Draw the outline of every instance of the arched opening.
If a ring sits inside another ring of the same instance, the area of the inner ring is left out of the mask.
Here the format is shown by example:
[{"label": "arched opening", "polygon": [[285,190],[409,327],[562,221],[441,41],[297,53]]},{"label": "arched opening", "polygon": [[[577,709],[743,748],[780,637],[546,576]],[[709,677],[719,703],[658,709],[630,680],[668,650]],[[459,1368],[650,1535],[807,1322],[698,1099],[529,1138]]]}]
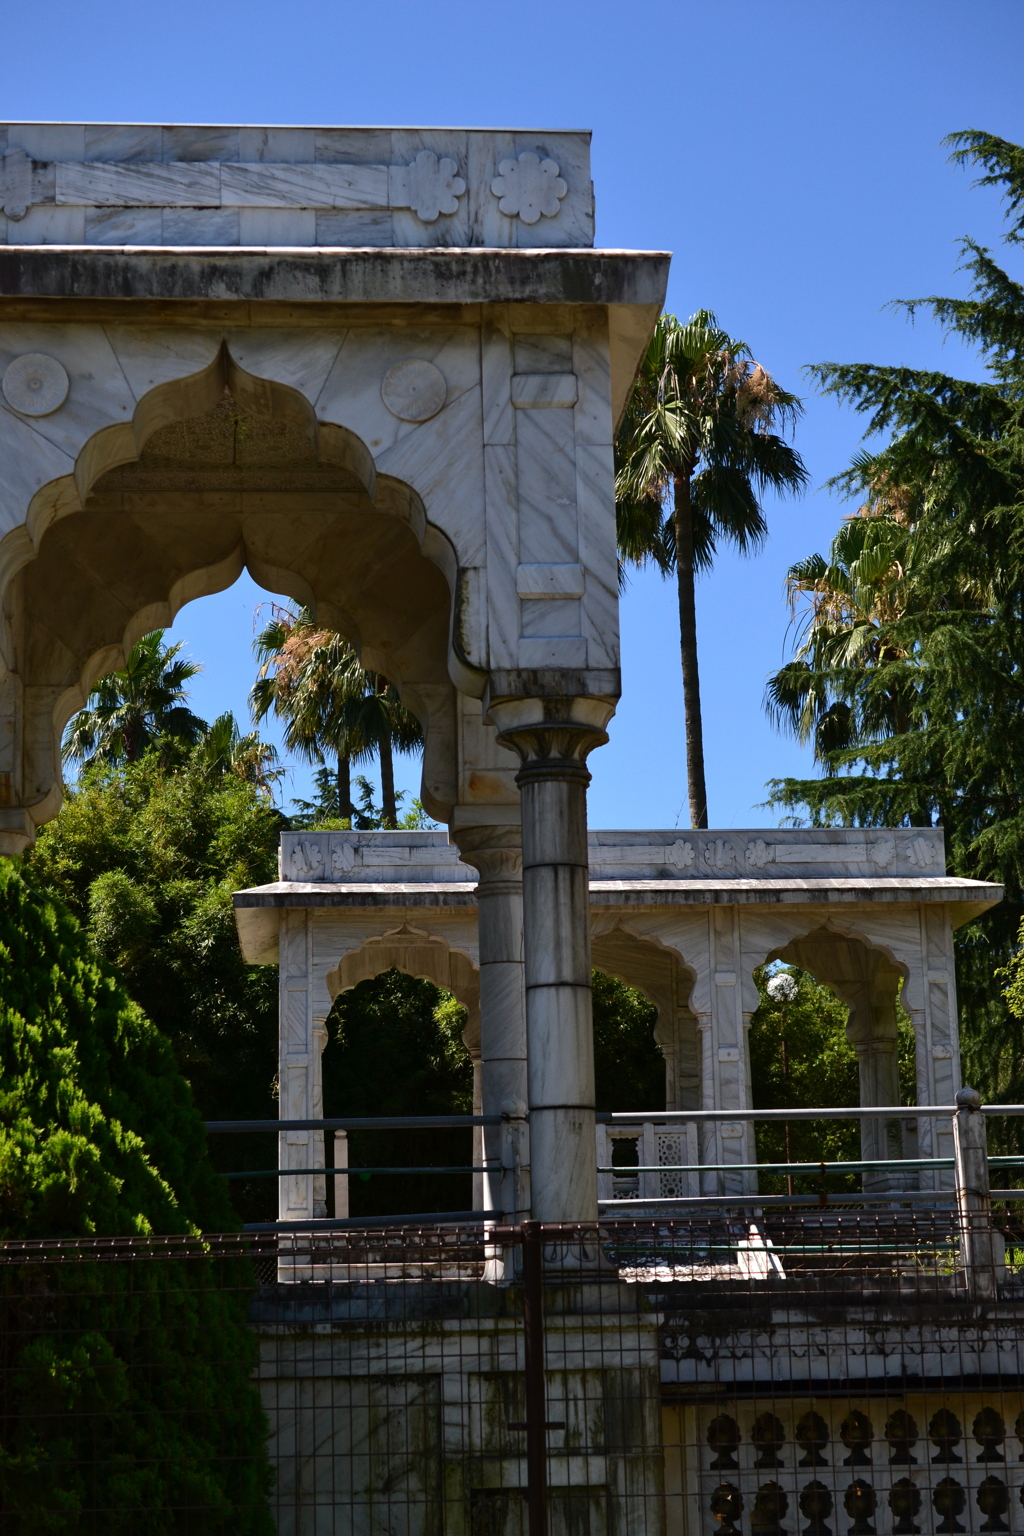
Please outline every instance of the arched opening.
[{"label": "arched opening", "polygon": [[[598,1108],[656,1114],[661,1110],[697,1108],[701,1099],[700,1034],[688,1004],[694,976],[682,963],[677,952],[619,926],[593,936],[595,1057]],[[634,1170],[650,1161],[697,1161],[696,1138],[686,1129],[653,1134],[620,1122],[617,1127],[598,1126],[599,1168],[618,1170],[614,1175],[598,1174],[606,1198],[636,1198],[640,1193],[642,1179]],[[602,1056],[605,1060],[605,1091],[602,1095]]]},{"label": "arched opening", "polygon": [[245,567],[262,587],[314,607],[323,623],[340,631],[357,647],[363,664],[391,679],[427,731],[422,797],[429,812],[444,817],[454,799],[454,689],[447,672],[455,557],[441,535],[426,526],[419,500],[405,485],[374,476],[371,455],[351,433],[317,422],[305,398],[286,386],[249,376],[222,347],[214,363],[191,379],[150,391],[137,408],[133,425],[104,429],[85,445],[75,470],[81,491],[33,508],[27,527],[10,536],[9,566],[21,566],[7,584],[4,613],[8,687],[18,693],[24,714],[19,785],[8,784],[8,801],[26,804],[36,825],[54,815],[60,803],[59,742],[62,728],[99,677],[123,664],[126,649],[149,630],[167,625],[183,603],[231,585]]},{"label": "arched opening", "polygon": [[[897,1106],[914,1102],[914,1030],[899,1001],[904,973],[890,955],[859,937],[828,926],[811,930],[773,951],[756,974],[762,1003],[751,1018],[749,1045],[754,1108]],[[785,1128],[762,1123],[757,1132],[759,1161],[788,1162],[859,1160],[866,1165],[862,1177],[864,1190],[910,1187],[914,1176],[892,1173],[892,1164],[917,1154],[911,1121],[894,1117],[865,1117],[859,1122],[796,1122]],[[791,985],[770,984],[773,961],[790,967]]]},{"label": "arched opening", "polygon": [[[664,1088],[660,1102],[639,1102],[614,1106],[598,1101],[598,1108],[649,1109],[699,1109],[701,1101],[700,1041],[696,1018],[688,1005],[694,977],[674,950],[640,937],[620,925],[607,932],[593,935],[592,957],[595,970],[614,978],[643,995],[656,1011],[652,1024],[652,1041],[663,1058]],[[640,1066],[645,1087],[650,1075],[646,1062],[653,1063],[653,1053],[646,1053],[647,1061]]]},{"label": "arched opening", "polygon": [[[437,937],[405,924],[346,953],[326,977],[332,1008],[325,1025],[321,1064],[324,1113],[326,1117],[479,1113],[480,1032],[478,971],[469,956]],[[481,1209],[481,1176],[459,1173],[348,1176],[348,1213],[355,1217],[421,1211]],[[348,1134],[346,1152],[349,1167],[480,1167],[482,1159],[481,1129],[438,1129],[414,1131],[359,1131]]]}]

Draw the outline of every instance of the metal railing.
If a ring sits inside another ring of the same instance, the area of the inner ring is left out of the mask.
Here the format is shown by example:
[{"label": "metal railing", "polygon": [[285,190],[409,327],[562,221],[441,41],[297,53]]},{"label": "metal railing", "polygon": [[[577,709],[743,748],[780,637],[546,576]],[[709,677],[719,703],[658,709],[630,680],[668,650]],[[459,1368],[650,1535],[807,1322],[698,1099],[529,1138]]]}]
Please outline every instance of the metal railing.
[{"label": "metal railing", "polygon": [[[964,1089],[953,1105],[835,1107],[827,1108],[704,1110],[597,1114],[597,1163],[603,1187],[598,1209],[603,1218],[709,1211],[750,1211],[779,1207],[956,1207],[964,1229],[965,1269],[996,1274],[1002,1262],[992,1224],[992,1201],[1024,1202],[1024,1189],[991,1188],[991,1170],[1024,1167],[1024,1155],[988,1158],[985,1120],[993,1116],[1024,1116],[1024,1105],[982,1104],[975,1090]],[[408,1213],[374,1217],[349,1217],[346,1193],[343,1215],[293,1222],[270,1221],[246,1224],[245,1231],[258,1232],[344,1229],[410,1223],[428,1225],[518,1222],[529,1212],[528,1115],[428,1115],[208,1122],[209,1134],[307,1132],[336,1133],[334,1165],[230,1172],[231,1178],[333,1177],[338,1204],[349,1179],[360,1174],[416,1176],[458,1172],[488,1179],[490,1198],[481,1209]],[[651,1149],[656,1129],[686,1133],[691,1154],[696,1154],[696,1128],[731,1122],[749,1125],[759,1122],[873,1120],[897,1121],[947,1120],[952,1131],[953,1154],[899,1158],[889,1161],[869,1158],[806,1160],[800,1162],[704,1160],[698,1155],[674,1162],[640,1156],[641,1148]],[[348,1166],[346,1137],[350,1131],[421,1130],[502,1126],[506,1129],[501,1158],[459,1165]],[[792,1177],[837,1174],[902,1177],[930,1172],[936,1187],[923,1189],[901,1187],[804,1193],[792,1189]],[[702,1192],[700,1188],[655,1195],[639,1186],[642,1179],[745,1181],[745,1187]],[[635,1140],[639,1151],[636,1164],[614,1164],[608,1152],[612,1140]],[[761,1174],[788,1174],[791,1187],[786,1194],[767,1193],[749,1185]],[[636,1180],[629,1194],[608,1194],[608,1183]]]}]

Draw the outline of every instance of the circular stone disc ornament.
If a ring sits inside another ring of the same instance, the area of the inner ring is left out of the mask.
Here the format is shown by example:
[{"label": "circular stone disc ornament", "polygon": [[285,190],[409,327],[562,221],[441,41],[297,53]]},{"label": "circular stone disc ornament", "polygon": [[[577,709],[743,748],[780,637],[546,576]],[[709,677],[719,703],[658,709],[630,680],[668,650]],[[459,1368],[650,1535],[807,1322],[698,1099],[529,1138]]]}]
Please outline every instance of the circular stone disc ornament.
[{"label": "circular stone disc ornament", "polygon": [[2,385],[4,397],[12,409],[22,415],[41,417],[51,414],[61,407],[69,394],[69,379],[67,373],[59,361],[45,354],[26,354],[19,357],[9,365],[3,376]]},{"label": "circular stone disc ornament", "polygon": [[410,359],[394,365],[385,375],[381,385],[382,400],[389,411],[400,420],[418,423],[425,422],[437,414],[445,404],[447,389],[445,378],[436,366],[426,360]]}]

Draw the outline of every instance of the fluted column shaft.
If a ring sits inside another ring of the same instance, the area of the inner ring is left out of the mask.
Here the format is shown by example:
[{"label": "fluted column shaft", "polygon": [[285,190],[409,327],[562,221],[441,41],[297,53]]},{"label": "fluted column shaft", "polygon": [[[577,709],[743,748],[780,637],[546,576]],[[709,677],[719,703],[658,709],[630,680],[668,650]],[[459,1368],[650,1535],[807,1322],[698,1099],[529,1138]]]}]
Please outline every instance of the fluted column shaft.
[{"label": "fluted column shaft", "polygon": [[519,751],[523,846],[523,907],[532,1215],[547,1223],[597,1220],[594,1059],[591,984],[589,882],[585,791],[591,779],[583,761],[590,747],[605,739],[604,732],[577,726],[554,725],[504,731],[499,739]]},{"label": "fluted column shaft", "polygon": [[[520,827],[512,826],[462,828],[453,834],[463,860],[477,869],[480,877],[477,888],[480,971],[480,1063],[481,1113],[498,1114],[512,1102],[527,1103],[527,1044],[524,977],[522,857]],[[484,1209],[501,1210],[501,1127],[485,1127],[482,1140],[484,1160]]]}]

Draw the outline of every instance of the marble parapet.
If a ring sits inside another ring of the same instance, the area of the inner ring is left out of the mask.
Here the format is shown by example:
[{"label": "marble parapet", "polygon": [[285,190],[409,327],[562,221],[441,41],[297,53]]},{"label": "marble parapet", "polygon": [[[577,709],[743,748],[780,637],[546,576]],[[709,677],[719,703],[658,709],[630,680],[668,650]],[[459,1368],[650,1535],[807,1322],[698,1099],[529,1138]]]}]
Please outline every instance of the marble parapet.
[{"label": "marble parapet", "polygon": [[[922,905],[944,907],[954,930],[1002,900],[1001,885],[946,875],[942,829],[821,829],[691,832],[673,830],[590,831],[590,903],[595,922],[649,909],[732,907],[755,908],[914,908]],[[421,832],[294,832],[281,835],[279,881],[236,892],[233,898],[240,940],[247,960],[275,961],[280,915],[287,910],[410,913],[463,914],[476,908],[476,871],[460,861],[444,830]],[[713,860],[722,866],[709,874]]]},{"label": "marble parapet", "polygon": [[35,245],[407,246],[584,247],[593,244],[594,202],[590,170],[590,133],[580,131],[38,123],[0,124],[0,243]]},{"label": "marble parapet", "polygon": [[[825,880],[844,882],[929,882],[946,877],[942,828],[856,829],[815,828],[690,831],[653,829],[631,830],[591,830],[588,837],[591,880],[596,883],[649,881],[699,885],[786,884]],[[463,862],[443,830],[364,832],[289,832],[281,835],[279,877],[286,882],[476,881],[475,871]]]}]

